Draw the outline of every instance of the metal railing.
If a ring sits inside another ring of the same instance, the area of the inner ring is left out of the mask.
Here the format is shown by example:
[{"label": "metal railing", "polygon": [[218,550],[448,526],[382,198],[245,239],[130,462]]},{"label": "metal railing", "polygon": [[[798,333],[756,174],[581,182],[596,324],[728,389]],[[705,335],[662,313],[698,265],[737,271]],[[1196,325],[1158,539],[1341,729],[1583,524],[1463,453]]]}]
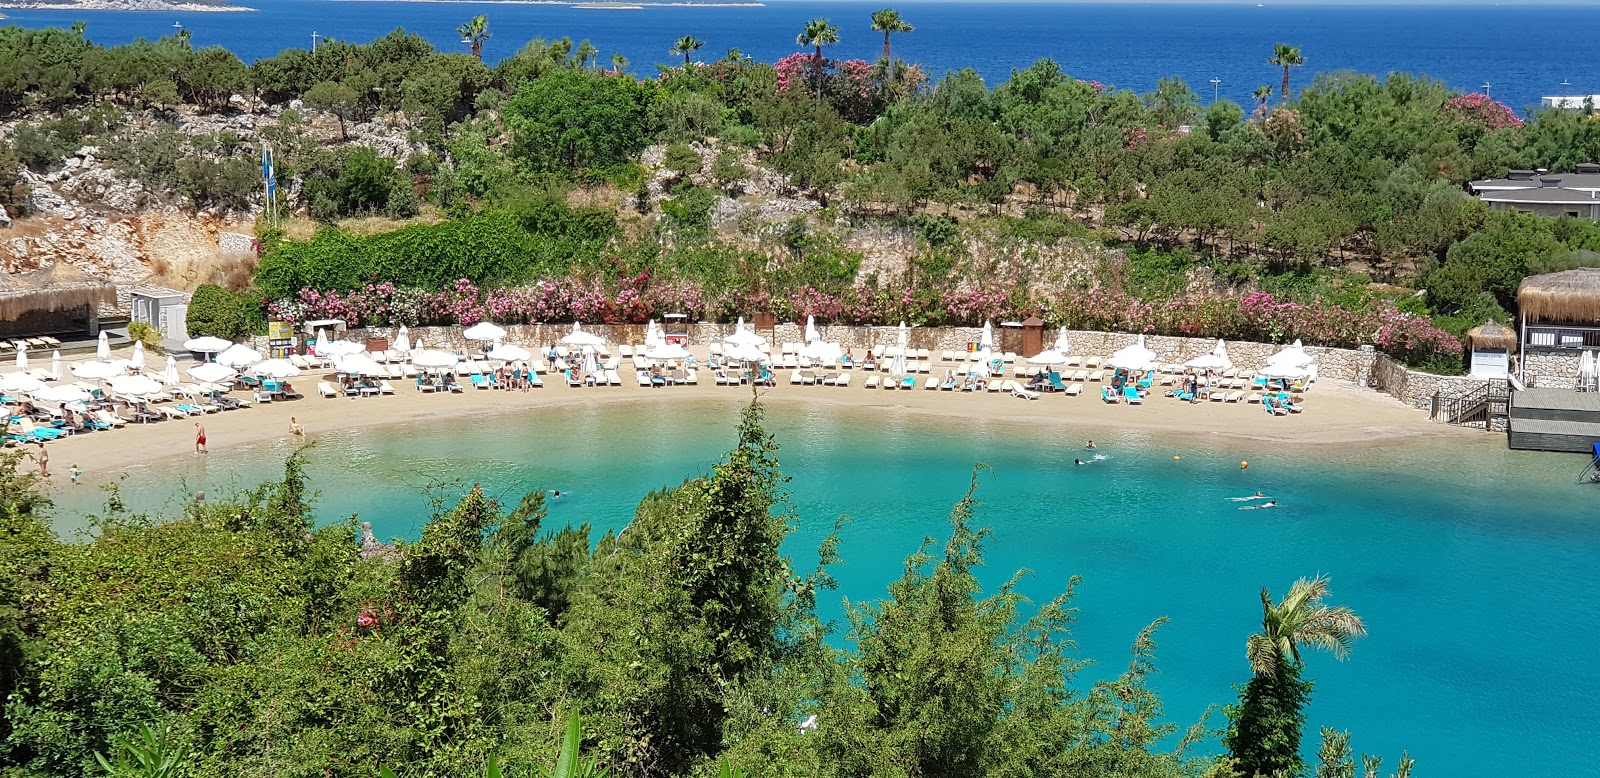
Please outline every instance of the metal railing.
[{"label": "metal railing", "polygon": [[1446,394],[1438,391],[1433,397],[1430,418],[1452,425],[1482,428],[1487,431],[1493,431],[1492,419],[1508,416],[1510,391],[1508,381],[1490,380],[1480,387],[1463,393]]}]

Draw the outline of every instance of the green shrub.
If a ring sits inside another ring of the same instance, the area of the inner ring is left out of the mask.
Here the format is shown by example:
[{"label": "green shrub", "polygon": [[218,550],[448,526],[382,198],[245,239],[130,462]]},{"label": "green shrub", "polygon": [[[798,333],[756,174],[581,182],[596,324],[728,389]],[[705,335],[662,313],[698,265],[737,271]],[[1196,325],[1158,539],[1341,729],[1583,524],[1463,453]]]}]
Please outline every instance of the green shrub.
[{"label": "green shrub", "polygon": [[597,257],[617,230],[612,214],[590,209],[573,209],[544,197],[524,200],[515,211],[503,208],[462,216],[439,224],[413,225],[395,231],[359,237],[332,228],[324,229],[308,241],[286,241],[268,250],[256,278],[263,293],[272,299],[295,297],[301,289],[351,290],[373,281],[437,290],[462,277],[484,286],[512,284],[566,271],[574,260]]},{"label": "green shrub", "polygon": [[236,294],[216,285],[207,284],[199,287],[192,296],[187,312],[186,323],[189,335],[195,337],[210,335],[231,340],[236,340],[264,330],[264,313],[258,297],[249,293]]},{"label": "green shrub", "polygon": [[149,322],[139,321],[134,321],[129,323],[127,330],[129,337],[135,341],[143,343],[146,349],[161,353],[161,336]]}]

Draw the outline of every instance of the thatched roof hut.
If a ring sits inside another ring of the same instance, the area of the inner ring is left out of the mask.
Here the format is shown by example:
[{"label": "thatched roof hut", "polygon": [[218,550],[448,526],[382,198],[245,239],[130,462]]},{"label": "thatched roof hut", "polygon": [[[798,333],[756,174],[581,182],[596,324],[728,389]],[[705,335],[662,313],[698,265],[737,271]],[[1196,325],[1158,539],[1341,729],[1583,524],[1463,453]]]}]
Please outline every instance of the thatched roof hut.
[{"label": "thatched roof hut", "polygon": [[1466,334],[1466,341],[1470,349],[1502,349],[1510,353],[1516,353],[1518,341],[1517,333],[1513,329],[1493,321],[1488,321],[1483,324],[1468,330]]},{"label": "thatched roof hut", "polygon": [[1518,306],[1526,321],[1592,325],[1600,325],[1600,268],[1582,268],[1528,277],[1523,280],[1517,294]]},{"label": "thatched roof hut", "polygon": [[116,305],[116,289],[113,284],[90,276],[74,267],[60,262],[51,267],[35,272],[12,274],[0,273],[0,321],[18,321],[35,314],[48,314],[86,310],[93,311]]}]

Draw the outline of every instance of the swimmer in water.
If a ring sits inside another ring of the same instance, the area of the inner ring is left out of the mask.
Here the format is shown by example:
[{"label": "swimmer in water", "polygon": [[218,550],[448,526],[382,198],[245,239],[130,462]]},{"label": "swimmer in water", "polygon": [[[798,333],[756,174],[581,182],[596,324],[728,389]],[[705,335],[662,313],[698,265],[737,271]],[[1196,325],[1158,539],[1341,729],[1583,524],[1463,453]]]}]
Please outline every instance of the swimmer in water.
[{"label": "swimmer in water", "polygon": [[1084,461],[1080,459],[1075,458],[1074,463],[1076,466],[1080,466],[1089,465],[1093,463],[1089,461]]},{"label": "swimmer in water", "polygon": [[1272,508],[1278,507],[1276,500],[1270,500],[1259,505],[1242,506],[1239,510],[1254,510]]},{"label": "swimmer in water", "polygon": [[1093,440],[1089,440],[1085,448],[1091,450],[1096,448],[1096,444]]},{"label": "swimmer in water", "polygon": [[562,493],[558,490],[550,490],[550,494],[552,495],[552,499],[559,499],[562,497]]},{"label": "swimmer in water", "polygon": [[1259,490],[1251,496],[1245,497],[1234,497],[1228,498],[1229,500],[1239,502],[1251,501],[1265,499],[1269,499]]}]

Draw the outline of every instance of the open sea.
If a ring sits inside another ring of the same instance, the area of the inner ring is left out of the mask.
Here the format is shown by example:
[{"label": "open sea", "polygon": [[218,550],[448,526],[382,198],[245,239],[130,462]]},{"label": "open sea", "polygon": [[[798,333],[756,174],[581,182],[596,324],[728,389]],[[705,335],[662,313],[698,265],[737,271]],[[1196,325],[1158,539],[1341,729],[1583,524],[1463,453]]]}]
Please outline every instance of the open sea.
[{"label": "open sea", "polygon": [[[1251,90],[1261,84],[1279,85],[1281,71],[1266,62],[1275,41],[1300,45],[1309,63],[1295,71],[1293,83],[1305,86],[1316,72],[1348,69],[1381,75],[1396,71],[1428,74],[1463,92],[1484,90],[1521,112],[1545,95],[1600,93],[1600,61],[1592,55],[1600,33],[1600,2],[1553,5],[1341,5],[1292,4],[973,2],[892,2],[916,30],[894,37],[896,55],[922,64],[931,75],[972,67],[992,84],[1041,58],[1052,58],[1077,77],[1144,92],[1167,76],[1180,76],[1208,103],[1215,94],[1249,106]],[[654,75],[654,64],[680,61],[667,52],[678,37],[691,34],[706,42],[699,57],[713,60],[735,47],[760,60],[774,61],[798,50],[794,39],[806,19],[824,15],[840,27],[841,42],[829,55],[875,60],[881,52],[882,35],[870,31],[869,12],[890,3],[770,0],[765,7],[647,6],[639,10],[605,10],[498,2],[407,2],[319,0],[238,0],[258,13],[202,13],[6,10],[7,24],[64,26],[86,19],[90,38],[105,45],[170,34],[176,22],[191,30],[195,46],[221,44],[248,61],[294,47],[309,48],[314,34],[364,43],[399,26],[423,35],[445,50],[462,49],[454,29],[476,13],[488,14],[492,35],[484,59],[497,62],[534,37],[589,39],[601,50],[601,63],[620,51],[640,76]]]},{"label": "open sea", "polygon": [[[1168,438],[1130,430],[1053,428],[1002,421],[948,419],[895,408],[848,408],[781,402],[769,405],[769,430],[776,435],[798,522],[786,548],[802,570],[814,566],[816,545],[845,513],[839,591],[820,600],[824,617],[842,621],[841,599],[880,598],[924,537],[946,538],[948,511],[967,486],[975,463],[984,463],[978,522],[993,529],[982,578],[993,588],[1022,567],[1032,571],[1020,590],[1042,602],[1082,575],[1075,637],[1083,656],[1097,663],[1078,686],[1121,671],[1138,630],[1161,616],[1158,687],[1170,719],[1184,727],[1234,696],[1233,685],[1248,678],[1244,639],[1260,625],[1258,590],[1265,584],[1278,597],[1296,577],[1331,574],[1335,602],[1352,606],[1370,627],[1346,663],[1313,653],[1307,663],[1316,682],[1306,748],[1313,757],[1320,725],[1354,731],[1354,749],[1384,756],[1389,769],[1407,748],[1422,775],[1454,778],[1594,775],[1593,748],[1600,738],[1600,679],[1593,614],[1600,585],[1600,486],[1575,484],[1583,456],[1505,451],[1502,436],[1347,446],[1249,444],[1216,436]],[[591,522],[599,532],[624,528],[643,494],[705,471],[733,445],[738,399],[646,400],[319,434],[308,457],[323,521],[359,514],[382,537],[418,535],[430,484],[459,492],[473,480],[510,505],[530,489],[560,489],[547,526]],[[280,476],[285,442],[233,446],[219,439],[208,457],[182,456],[133,469],[121,486],[122,498],[136,510],[175,513],[194,490],[219,495]],[[82,486],[55,490],[59,516],[94,511],[104,495]],[[1245,510],[1233,499],[1259,490],[1280,500],[1277,510]],[[1094,452],[1105,458],[1083,468],[1072,462]]]}]

